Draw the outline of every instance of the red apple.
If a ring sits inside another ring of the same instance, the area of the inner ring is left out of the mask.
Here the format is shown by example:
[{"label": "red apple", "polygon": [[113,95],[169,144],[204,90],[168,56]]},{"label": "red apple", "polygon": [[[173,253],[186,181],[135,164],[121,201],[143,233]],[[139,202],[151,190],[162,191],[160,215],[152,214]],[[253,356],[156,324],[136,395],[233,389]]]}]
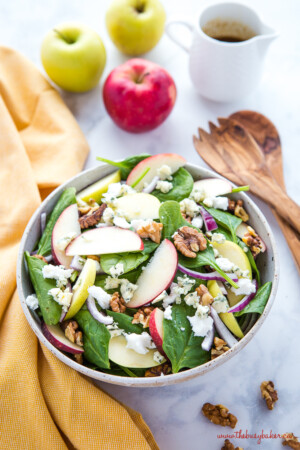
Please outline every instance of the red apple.
[{"label": "red apple", "polygon": [[166,355],[165,354],[163,350],[163,322],[164,316],[163,311],[158,308],[155,308],[150,315],[149,326],[150,335],[158,350],[162,355]]},{"label": "red apple", "polygon": [[109,75],[105,82],[103,90],[103,95],[104,103],[108,113],[112,119],[120,128],[133,133],[139,133],[148,131],[153,129],[160,125],[167,117],[170,113],[174,105],[176,98],[176,86],[170,74],[163,68],[156,64],[146,60],[135,58],[128,61],[114,69]]}]

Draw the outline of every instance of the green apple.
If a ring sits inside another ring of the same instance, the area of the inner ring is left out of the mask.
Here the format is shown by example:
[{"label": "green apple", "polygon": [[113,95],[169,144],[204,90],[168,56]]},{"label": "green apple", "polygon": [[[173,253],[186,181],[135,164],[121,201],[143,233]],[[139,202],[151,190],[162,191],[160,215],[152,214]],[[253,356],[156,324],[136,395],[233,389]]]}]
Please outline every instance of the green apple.
[{"label": "green apple", "polygon": [[76,197],[77,199],[88,203],[92,199],[96,201],[97,203],[101,203],[101,199],[103,194],[108,191],[108,186],[112,183],[116,183],[121,180],[120,171],[116,171],[94,183],[78,193]]},{"label": "green apple", "polygon": [[106,14],[106,25],[110,36],[113,42],[122,53],[133,56],[137,56],[145,53],[151,50],[158,42],[163,34],[166,16],[164,9],[159,0],[114,0],[111,4]]},{"label": "green apple", "polygon": [[[215,242],[212,243],[213,247],[219,252],[220,256],[229,259],[233,263],[239,267],[243,271],[249,271],[249,276],[252,280],[252,272],[250,263],[248,258],[246,254],[241,247],[233,242],[226,240],[223,244],[219,244]],[[236,295],[230,290],[228,290],[228,300],[231,307],[240,302],[244,296],[242,295]]]},{"label": "green apple", "polygon": [[72,23],[66,23],[60,25],[49,31],[42,42],[41,53],[41,57],[44,68],[50,79],[63,89],[74,92],[84,92],[93,88],[98,84],[106,63],[106,52],[102,41],[98,34],[93,30],[83,25]]},{"label": "green apple", "polygon": [[65,320],[72,318],[80,309],[86,300],[88,296],[88,288],[94,284],[96,276],[96,265],[94,260],[88,258],[85,263],[83,269],[76,282],[73,288],[73,295],[71,304],[67,313],[64,319]]},{"label": "green apple", "polygon": [[[224,323],[227,327],[233,334],[239,338],[245,337],[233,313],[219,313],[219,316]],[[221,293],[221,291],[216,281],[215,280],[211,280],[207,282],[207,287],[210,293],[214,298],[218,296],[217,295]]]}]

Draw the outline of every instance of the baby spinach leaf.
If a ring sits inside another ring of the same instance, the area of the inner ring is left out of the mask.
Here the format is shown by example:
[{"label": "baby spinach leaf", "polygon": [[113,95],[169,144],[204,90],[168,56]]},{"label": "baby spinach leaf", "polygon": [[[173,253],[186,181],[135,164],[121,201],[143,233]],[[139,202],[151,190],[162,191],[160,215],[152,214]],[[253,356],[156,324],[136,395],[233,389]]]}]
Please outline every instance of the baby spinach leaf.
[{"label": "baby spinach leaf", "polygon": [[218,224],[229,230],[232,236],[232,238],[233,242],[237,243],[236,230],[238,226],[242,221],[243,220],[239,218],[234,215],[227,212],[218,210],[218,209],[206,207],[207,206],[203,205],[206,210],[211,214]]},{"label": "baby spinach leaf", "polygon": [[178,202],[172,200],[164,202],[160,207],[159,212],[160,221],[163,225],[163,238],[171,239],[174,233],[181,227],[186,225],[190,227],[190,223],[183,219],[180,210],[180,206]]},{"label": "baby spinach leaf", "polygon": [[261,283],[260,278],[260,273],[258,269],[254,258],[250,250],[246,245],[244,242],[239,239],[238,238],[238,243],[242,249],[246,248],[247,249],[246,254],[250,263],[251,267],[255,273],[256,277],[255,277],[258,283],[258,285],[259,287]]},{"label": "baby spinach leaf", "polygon": [[105,158],[99,157],[97,157],[97,160],[107,163],[120,169],[121,177],[121,179],[125,180],[128,176],[131,171],[138,163],[147,158],[151,156],[151,155],[146,153],[142,153],[142,154],[134,156],[129,157],[119,162],[113,161]]},{"label": "baby spinach leaf", "polygon": [[118,324],[119,328],[124,330],[127,333],[132,333],[141,334],[143,331],[143,327],[140,325],[136,324],[132,324],[132,317],[127,315],[127,314],[115,312],[110,310],[106,310],[107,314],[112,317],[114,321]]},{"label": "baby spinach leaf", "polygon": [[173,181],[172,179],[173,188],[167,193],[163,193],[159,190],[155,189],[151,194],[157,197],[161,202],[165,202],[169,200],[175,200],[178,202],[188,197],[193,189],[194,182],[193,178],[189,172],[183,168],[178,169],[173,175]]},{"label": "baby spinach leaf", "polygon": [[54,325],[59,322],[62,310],[62,306],[58,304],[48,292],[51,288],[56,288],[56,281],[53,279],[45,279],[43,276],[42,270],[46,263],[38,258],[32,257],[26,251],[25,257],[27,264],[30,278],[38,299],[39,304],[43,318],[44,322],[49,325]]},{"label": "baby spinach leaf", "polygon": [[47,223],[46,227],[40,240],[38,246],[38,254],[43,255],[48,255],[51,251],[51,242],[52,232],[55,224],[60,215],[66,208],[72,204],[76,203],[76,188],[71,187],[64,190],[57,202],[53,210]]},{"label": "baby spinach leaf", "polygon": [[232,281],[232,280],[225,272],[221,270],[216,261],[214,255],[213,248],[208,244],[207,247],[204,251],[198,252],[196,258],[188,258],[180,254],[179,255],[179,263],[183,265],[184,267],[196,270],[201,267],[208,265],[216,271],[229,282],[232,286],[236,288],[238,287],[236,283]]},{"label": "baby spinach leaf", "polygon": [[259,288],[254,298],[250,302],[243,310],[233,314],[237,317],[241,316],[244,314],[255,313],[262,314],[269,298],[272,287],[272,282],[266,282],[264,285]]},{"label": "baby spinach leaf", "polygon": [[90,362],[101,368],[108,369],[110,368],[110,365],[108,355],[108,349],[110,337],[110,334],[105,325],[101,323],[94,319],[88,310],[83,310],[81,309],[74,317],[83,333],[83,337],[84,357]]},{"label": "baby spinach leaf", "polygon": [[149,258],[150,254],[136,253],[122,253],[120,254],[107,254],[101,256],[101,267],[106,273],[110,275],[110,269],[119,263],[122,263],[124,268],[124,274],[134,269],[144,262]]},{"label": "baby spinach leaf", "polygon": [[110,269],[119,263],[123,264],[124,270],[124,274],[131,271],[136,268],[149,259],[150,255],[158,246],[155,242],[144,240],[144,249],[140,252],[135,252],[137,253],[130,252],[114,254],[107,254],[101,256],[101,267],[106,273],[110,275]]},{"label": "baby spinach leaf", "polygon": [[184,368],[192,368],[200,365],[210,360],[210,353],[203,350],[201,346],[203,338],[194,336],[190,323],[187,316],[191,317],[195,315],[195,309],[191,306],[181,303],[182,304],[172,306],[172,320],[163,319],[164,338],[163,343],[163,350],[171,361],[173,374]]}]

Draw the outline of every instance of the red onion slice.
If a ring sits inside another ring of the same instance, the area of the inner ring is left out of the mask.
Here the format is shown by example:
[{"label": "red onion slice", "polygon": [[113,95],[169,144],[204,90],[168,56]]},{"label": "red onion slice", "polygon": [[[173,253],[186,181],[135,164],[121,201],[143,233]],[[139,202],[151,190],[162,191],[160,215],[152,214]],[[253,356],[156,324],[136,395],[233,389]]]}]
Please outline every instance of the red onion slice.
[{"label": "red onion slice", "polygon": [[214,326],[215,324],[216,329],[220,336],[227,344],[230,348],[234,346],[234,345],[238,343],[237,339],[234,337],[225,325],[213,307],[211,307],[211,315],[214,321]]},{"label": "red onion slice", "polygon": [[47,216],[46,213],[41,213],[40,218],[41,236],[43,234],[46,226],[46,220]]},{"label": "red onion slice", "polygon": [[[186,268],[180,264],[178,264],[178,268],[181,272],[186,274],[192,277],[208,281],[209,280],[214,280],[224,282],[227,280],[224,278],[217,272],[216,271],[208,273],[200,273],[187,268]],[[238,280],[238,277],[234,274],[228,273],[225,274],[235,282],[239,281]]]},{"label": "red onion slice", "polygon": [[210,329],[202,342],[201,346],[204,351],[210,351],[211,347],[212,347],[214,338],[215,331],[214,324],[211,329],[211,331]]},{"label": "red onion slice", "polygon": [[200,212],[202,216],[207,233],[215,230],[219,227],[218,226],[216,222],[212,216],[204,207],[200,206]]},{"label": "red onion slice", "polygon": [[87,300],[86,303],[88,309],[93,318],[99,322],[106,325],[109,325],[113,323],[113,318],[105,315],[97,309],[95,302],[95,299],[90,295],[89,295]]},{"label": "red onion slice", "polygon": [[228,313],[231,313],[238,312],[244,309],[250,302],[254,297],[256,294],[258,288],[258,284],[256,280],[255,279],[251,282],[254,284],[255,288],[255,292],[243,297],[243,299],[238,303],[232,307],[228,310]]},{"label": "red onion slice", "polygon": [[159,181],[159,177],[157,176],[155,176],[152,180],[147,187],[144,188],[142,192],[150,194],[156,187],[157,182]]}]

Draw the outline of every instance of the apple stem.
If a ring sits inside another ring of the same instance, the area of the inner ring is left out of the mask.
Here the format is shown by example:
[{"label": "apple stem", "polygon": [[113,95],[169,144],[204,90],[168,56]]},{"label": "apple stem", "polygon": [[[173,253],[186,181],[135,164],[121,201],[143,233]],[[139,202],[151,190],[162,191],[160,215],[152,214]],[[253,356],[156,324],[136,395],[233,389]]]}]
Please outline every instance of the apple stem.
[{"label": "apple stem", "polygon": [[65,41],[70,44],[73,44],[74,42],[73,40],[69,38],[64,34],[58,30],[57,29],[53,29],[54,32],[58,34],[57,35]]},{"label": "apple stem", "polygon": [[136,80],[136,82],[137,84],[141,84],[146,76],[150,75],[150,72],[148,72],[141,74]]}]

